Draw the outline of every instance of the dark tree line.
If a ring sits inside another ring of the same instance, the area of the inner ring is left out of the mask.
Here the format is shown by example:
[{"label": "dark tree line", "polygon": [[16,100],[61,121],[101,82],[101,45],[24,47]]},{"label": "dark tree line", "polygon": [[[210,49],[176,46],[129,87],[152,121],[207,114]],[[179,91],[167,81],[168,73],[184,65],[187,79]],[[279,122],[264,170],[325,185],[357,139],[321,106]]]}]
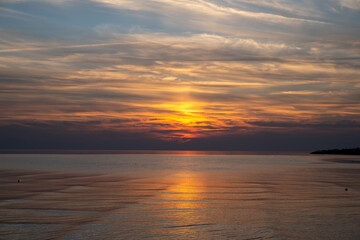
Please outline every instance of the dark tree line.
[{"label": "dark tree line", "polygon": [[350,149],[336,149],[322,150],[318,150],[310,153],[313,154],[334,154],[351,155],[360,155],[360,148],[352,148]]}]

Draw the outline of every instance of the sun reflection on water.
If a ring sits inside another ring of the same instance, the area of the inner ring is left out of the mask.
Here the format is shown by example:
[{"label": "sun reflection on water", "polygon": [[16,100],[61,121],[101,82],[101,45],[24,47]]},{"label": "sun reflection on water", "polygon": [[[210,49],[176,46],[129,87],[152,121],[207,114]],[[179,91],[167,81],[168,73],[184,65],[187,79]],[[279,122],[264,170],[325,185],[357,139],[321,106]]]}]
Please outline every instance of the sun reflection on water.
[{"label": "sun reflection on water", "polygon": [[165,197],[169,208],[172,209],[174,221],[173,223],[177,226],[179,226],[181,231],[186,231],[190,233],[196,229],[190,227],[182,228],[182,226],[192,226],[207,223],[207,220],[203,219],[204,215],[203,212],[206,207],[205,201],[202,201],[201,196],[203,194],[204,184],[204,178],[196,173],[188,172],[184,172],[176,175],[173,185],[168,189]]}]

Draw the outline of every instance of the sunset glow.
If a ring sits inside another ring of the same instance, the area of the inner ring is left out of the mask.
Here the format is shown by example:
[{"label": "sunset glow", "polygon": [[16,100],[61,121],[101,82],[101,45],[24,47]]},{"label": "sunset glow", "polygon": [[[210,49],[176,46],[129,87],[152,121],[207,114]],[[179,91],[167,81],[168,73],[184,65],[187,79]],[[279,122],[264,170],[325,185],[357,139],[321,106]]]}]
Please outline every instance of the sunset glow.
[{"label": "sunset glow", "polygon": [[[247,136],[257,139],[272,135],[281,140],[278,145],[289,142],[284,135],[295,139],[302,134],[305,142],[317,135],[319,142],[330,139],[352,139],[360,130],[360,28],[360,4],[358,0],[314,1],[286,1],[280,0],[248,1],[188,0],[184,1],[166,0],[142,0],[136,1],[120,0],[58,1],[40,0],[34,1],[8,1],[0,2],[0,126],[4,135],[15,134],[2,140],[4,148],[13,148],[11,141],[24,143],[23,149],[31,146],[26,141],[40,135],[50,139],[71,139],[74,134],[82,139],[90,138],[119,143],[109,148],[121,148],[126,139],[134,139],[131,148],[143,148],[135,143],[153,141],[161,149],[162,143],[167,144],[165,148],[176,148],[180,144],[203,141],[201,149],[210,141],[216,146],[219,138],[248,143]],[[77,140],[85,147],[90,145],[85,140]],[[233,149],[247,149],[240,144]]]}]

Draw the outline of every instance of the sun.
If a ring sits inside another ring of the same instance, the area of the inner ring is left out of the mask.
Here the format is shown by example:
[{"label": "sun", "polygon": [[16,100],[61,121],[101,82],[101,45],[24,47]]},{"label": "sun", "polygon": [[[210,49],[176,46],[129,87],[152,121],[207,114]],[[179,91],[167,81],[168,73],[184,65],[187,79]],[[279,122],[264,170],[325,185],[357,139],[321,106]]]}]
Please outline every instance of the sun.
[{"label": "sun", "polygon": [[165,113],[157,117],[157,119],[167,126],[167,131],[172,134],[167,134],[166,138],[183,139],[190,139],[196,137],[202,136],[207,131],[201,128],[215,121],[209,117],[203,109],[203,107],[200,103],[187,101],[188,102],[183,102],[167,104],[163,104],[159,106]]}]

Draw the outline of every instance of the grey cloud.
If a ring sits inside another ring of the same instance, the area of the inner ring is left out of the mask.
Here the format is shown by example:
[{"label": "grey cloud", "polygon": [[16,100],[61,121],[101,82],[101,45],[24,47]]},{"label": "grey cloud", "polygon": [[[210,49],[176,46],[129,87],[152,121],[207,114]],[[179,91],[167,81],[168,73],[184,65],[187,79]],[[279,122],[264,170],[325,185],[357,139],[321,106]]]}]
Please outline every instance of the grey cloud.
[{"label": "grey cloud", "polygon": [[[341,121],[330,122],[312,123],[304,123],[292,121],[291,122],[281,121],[250,121],[246,123],[257,126],[266,127],[287,128],[306,128],[318,130],[325,129],[333,131],[336,129],[340,128],[346,128],[359,129],[360,127],[360,122],[358,121],[345,120]],[[314,118],[312,121],[316,121]]]}]

